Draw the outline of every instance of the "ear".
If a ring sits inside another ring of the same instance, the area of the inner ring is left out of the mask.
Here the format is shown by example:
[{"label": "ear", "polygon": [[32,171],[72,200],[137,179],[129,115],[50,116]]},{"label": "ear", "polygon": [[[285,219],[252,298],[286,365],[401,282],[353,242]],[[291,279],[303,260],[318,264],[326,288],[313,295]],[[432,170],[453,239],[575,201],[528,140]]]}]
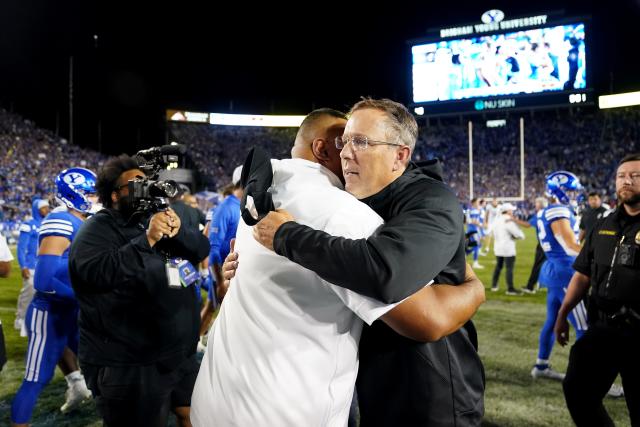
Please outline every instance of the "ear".
[{"label": "ear", "polygon": [[115,205],[118,201],[117,193],[114,190],[111,194],[111,196],[112,204]]},{"label": "ear", "polygon": [[395,158],[393,166],[393,171],[404,170],[409,162],[411,158],[411,149],[407,146],[402,146],[397,149]]},{"label": "ear", "polygon": [[317,138],[313,140],[311,147],[314,157],[321,163],[325,162],[330,161],[331,157],[329,151],[328,140],[321,138]]}]

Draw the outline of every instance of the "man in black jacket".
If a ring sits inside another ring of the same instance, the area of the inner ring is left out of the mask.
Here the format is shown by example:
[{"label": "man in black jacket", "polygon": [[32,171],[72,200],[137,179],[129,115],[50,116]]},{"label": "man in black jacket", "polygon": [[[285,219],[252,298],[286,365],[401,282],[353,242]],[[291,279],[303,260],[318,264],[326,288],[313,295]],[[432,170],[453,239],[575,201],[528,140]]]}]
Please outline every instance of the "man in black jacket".
[{"label": "man in black jacket", "polygon": [[582,243],[593,227],[598,220],[603,217],[605,212],[609,211],[609,206],[604,206],[601,198],[598,192],[593,191],[588,194],[588,208],[583,211],[579,226],[580,230],[578,238],[578,241]]},{"label": "man in black jacket", "polygon": [[[98,410],[106,426],[144,425],[153,426],[166,425],[169,409],[174,410],[182,426],[189,425],[190,398],[198,368],[194,355],[198,337],[199,313],[194,286],[190,286],[193,276],[187,271],[208,255],[208,241],[201,233],[181,227],[180,219],[171,209],[150,215],[133,212],[128,189],[128,181],[145,176],[132,158],[122,155],[107,162],[100,173],[96,185],[100,201],[106,208],[89,219],[79,232],[71,247],[69,259],[70,278],[80,306],[80,329],[79,358],[88,384],[96,399]],[[180,258],[191,263],[180,262]]]},{"label": "man in black jacket", "polygon": [[[463,215],[455,195],[442,181],[439,165],[435,161],[419,167],[409,162],[417,137],[417,125],[414,118],[404,106],[389,100],[366,99],[354,105],[343,136],[335,141],[341,152],[345,189],[370,206],[386,221],[369,239],[352,240],[333,236],[296,223],[286,212],[272,212],[254,227],[254,235],[265,246],[314,272],[331,283],[388,303],[397,302],[409,296],[433,279],[438,283],[463,283],[465,270]],[[421,343],[402,337],[380,321],[363,331],[360,346],[360,369],[357,382],[362,426],[382,425],[479,426],[483,413],[484,373],[477,352],[477,338],[474,326],[470,321],[461,329],[434,343]]]}]

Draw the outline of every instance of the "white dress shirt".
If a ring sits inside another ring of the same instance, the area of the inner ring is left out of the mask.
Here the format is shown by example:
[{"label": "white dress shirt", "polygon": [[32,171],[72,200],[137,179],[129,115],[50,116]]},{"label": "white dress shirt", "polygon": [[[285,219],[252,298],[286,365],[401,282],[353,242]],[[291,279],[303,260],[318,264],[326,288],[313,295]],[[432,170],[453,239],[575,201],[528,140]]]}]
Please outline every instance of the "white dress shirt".
[{"label": "white dress shirt", "polygon": [[3,235],[0,235],[0,262],[9,262],[13,260],[14,258],[8,246],[6,239]]},{"label": "white dress shirt", "polygon": [[[254,240],[251,228],[240,220],[235,247],[239,255],[239,266],[211,332],[192,396],[191,419],[194,426],[306,426],[346,426],[358,367],[358,344],[364,321],[370,324],[393,307],[325,282],[314,273],[265,248]],[[286,209],[301,223],[334,235],[357,239],[368,237],[384,222],[375,212],[343,190],[340,180],[327,169],[318,164],[299,159],[272,160],[274,175],[271,191],[276,208]]]}]

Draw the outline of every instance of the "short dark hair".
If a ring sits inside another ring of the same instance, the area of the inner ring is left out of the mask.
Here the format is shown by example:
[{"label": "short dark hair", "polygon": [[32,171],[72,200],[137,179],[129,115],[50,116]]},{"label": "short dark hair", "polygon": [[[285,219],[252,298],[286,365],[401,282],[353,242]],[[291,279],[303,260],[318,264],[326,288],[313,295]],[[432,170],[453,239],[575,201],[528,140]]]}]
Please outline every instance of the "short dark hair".
[{"label": "short dark hair", "polygon": [[310,112],[303,120],[300,126],[300,130],[304,131],[306,127],[312,126],[319,120],[327,116],[342,119],[347,120],[347,115],[340,111],[334,109],[328,108],[320,108]]},{"label": "short dark hair", "polygon": [[109,159],[100,170],[97,177],[96,186],[96,190],[98,194],[99,201],[105,208],[111,208],[113,204],[111,198],[112,191],[115,191],[118,179],[124,172],[135,169],[139,169],[137,162],[132,158],[124,153],[119,156]]},{"label": "short dark hair", "polygon": [[632,161],[640,161],[640,153],[633,153],[628,155],[627,155],[619,162],[618,167],[622,165],[624,163]]},{"label": "short dark hair", "polygon": [[318,136],[318,125],[328,118],[341,119],[346,122],[347,118],[345,113],[329,108],[321,108],[314,110],[307,115],[301,123],[296,135],[294,143],[294,147],[301,142],[305,144],[309,143]]},{"label": "short dark hair", "polygon": [[593,191],[589,193],[588,194],[588,198],[593,197],[600,197],[600,194],[598,192],[594,191]]}]

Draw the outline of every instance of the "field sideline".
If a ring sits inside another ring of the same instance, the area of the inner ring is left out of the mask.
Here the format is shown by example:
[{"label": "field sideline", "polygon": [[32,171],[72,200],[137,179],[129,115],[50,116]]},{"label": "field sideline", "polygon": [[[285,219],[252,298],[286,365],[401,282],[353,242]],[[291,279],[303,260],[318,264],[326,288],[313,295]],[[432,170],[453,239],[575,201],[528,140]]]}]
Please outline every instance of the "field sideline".
[{"label": "field sideline", "polygon": [[[565,406],[560,383],[547,380],[533,380],[529,373],[536,358],[539,331],[545,316],[545,292],[530,296],[509,297],[505,295],[504,275],[501,281],[499,292],[494,293],[489,290],[491,276],[495,262],[492,254],[479,259],[485,269],[477,271],[487,289],[487,301],[480,309],[474,319],[479,333],[480,353],[485,367],[487,383],[485,402],[486,411],[484,426],[568,426],[572,424]],[[0,425],[8,427],[11,401],[22,379],[26,339],[19,337],[13,326],[16,299],[21,283],[19,267],[15,262],[9,279],[0,279],[0,314],[7,343],[8,361],[0,376]],[[33,426],[100,426],[93,403],[86,404],[81,410],[65,416],[58,411],[64,400],[65,382],[58,370],[54,381],[44,390],[34,413]],[[515,272],[516,287],[521,288],[528,278],[535,247],[535,237],[532,230],[525,230],[527,238],[519,243]],[[629,426],[628,413],[624,399],[605,398],[605,403],[617,426]],[[569,349],[555,346],[551,359],[554,369],[565,371]]]}]

